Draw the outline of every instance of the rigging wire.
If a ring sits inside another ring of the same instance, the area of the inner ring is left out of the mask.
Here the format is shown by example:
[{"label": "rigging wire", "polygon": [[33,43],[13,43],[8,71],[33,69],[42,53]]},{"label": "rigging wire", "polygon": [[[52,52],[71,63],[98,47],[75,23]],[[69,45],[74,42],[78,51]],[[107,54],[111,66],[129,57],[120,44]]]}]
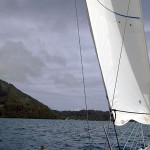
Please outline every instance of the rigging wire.
[{"label": "rigging wire", "polygon": [[137,148],[139,141],[141,137],[141,132],[139,132],[139,136],[137,140],[135,150]]},{"label": "rigging wire", "polygon": [[[110,105],[109,98],[108,100],[108,95],[106,87],[104,80],[104,79],[101,67],[100,62],[98,58],[98,54],[96,50],[96,43],[95,45],[94,37],[92,29],[92,25],[91,25],[88,11],[87,11],[89,22],[89,26],[91,33],[90,31],[91,35],[91,36],[93,40],[93,42],[95,49],[96,56],[99,67],[100,70],[103,83],[106,96],[106,98],[108,103],[109,109],[110,110],[111,110]],[[109,111],[110,117],[108,125],[108,128],[106,129],[107,131],[105,132],[109,134],[109,130],[111,121],[111,112]],[[106,139],[104,143],[104,148],[103,149],[105,150],[106,146],[107,138],[106,136]]]},{"label": "rigging wire", "polygon": [[[113,13],[116,15],[123,16],[121,17],[126,17],[125,25],[123,35],[121,49],[120,53],[118,66],[116,78],[114,90],[112,102],[112,106],[113,108],[113,104],[115,96],[117,84],[119,73],[119,72],[121,61],[122,54],[123,50],[123,46],[125,38],[126,30],[127,23],[127,19],[133,18],[134,19],[140,19],[140,17],[129,16],[129,10],[130,4],[130,0],[129,1],[128,6],[127,15],[121,14],[111,10],[111,9],[108,8],[104,5],[98,0],[96,1],[100,3],[98,4],[101,4],[104,8]],[[119,111],[121,112],[132,113],[137,114],[141,114],[150,115],[150,113],[143,113],[133,112],[123,111]],[[118,111],[120,110],[110,109],[111,113],[113,110],[116,114],[116,111]],[[115,131],[116,133],[116,128]],[[144,136],[143,139],[144,141]],[[115,126],[114,127],[115,129]]]},{"label": "rigging wire", "polygon": [[115,120],[113,120],[113,125],[116,137],[118,146],[118,149],[121,150],[120,147],[119,141],[116,128],[115,123],[114,125]]},{"label": "rigging wire", "polygon": [[134,131],[136,126],[135,125],[130,135],[125,144],[123,148],[123,150],[126,148],[127,144],[131,137],[133,132]]},{"label": "rigging wire", "polygon": [[[86,133],[88,133],[89,135],[89,143],[91,144],[90,140],[91,136],[90,133],[93,131],[95,131],[100,128],[102,127],[97,128],[93,130],[90,130],[89,121],[89,116],[88,112],[87,99],[85,86],[85,82],[84,71],[83,65],[82,50],[81,46],[80,33],[79,25],[78,16],[77,7],[76,0],[75,1],[75,5],[76,13],[77,23],[78,35],[80,52],[81,61],[82,73],[83,81],[84,95],[85,103],[87,114],[87,120],[88,128],[88,132],[85,132],[78,135],[81,136]],[[123,16],[126,17],[126,20],[124,32],[122,43],[120,55],[117,74],[115,86],[116,89],[117,80],[119,72],[120,65],[122,52],[123,50],[123,45],[125,36],[125,32],[126,28],[127,18],[134,18],[138,19],[140,17],[137,17]],[[144,137],[142,127],[141,125],[141,137],[143,137],[143,142],[145,146],[144,140]],[[135,129],[133,129],[130,135],[128,140],[127,139],[127,143],[130,138],[131,136],[131,135],[134,130]],[[129,128],[121,135],[121,137],[119,139],[122,137]],[[66,140],[71,138],[67,138],[61,141],[60,142],[66,141]],[[115,110],[115,111],[126,112],[128,111]],[[146,113],[137,113],[138,114],[146,114],[150,115],[150,114]],[[109,131],[110,124],[109,122],[108,129]],[[137,112],[127,112],[130,113],[135,113]],[[116,142],[112,145],[110,146],[113,146]],[[128,4],[128,8],[129,10],[129,6]],[[115,91],[114,89],[114,93],[115,95]],[[96,1],[100,2],[98,0]],[[130,0],[129,0],[129,4],[130,2]],[[47,145],[46,149],[48,147]],[[114,96],[113,99],[114,101]],[[113,107],[113,102],[112,105]],[[116,12],[115,14],[117,14]],[[113,108],[112,110],[114,110]],[[58,141],[57,143],[59,143]],[[128,16],[128,13],[127,14]],[[140,136],[139,137],[140,139]]]},{"label": "rigging wire", "polygon": [[[104,128],[104,130],[107,142],[108,142],[108,147],[109,145],[110,150],[112,150],[112,149],[109,139],[105,126],[103,126]],[[105,145],[106,147],[106,144]]]},{"label": "rigging wire", "polygon": [[[122,44],[121,45],[121,49],[120,53],[118,66],[116,78],[114,90],[112,102],[112,107],[113,109],[113,104],[115,96],[116,90],[118,79],[120,67],[122,55],[124,42],[125,38],[126,30],[127,26],[127,22],[128,18],[126,17],[125,21],[125,25],[123,33]],[[127,11],[127,17],[129,13],[130,1],[130,0],[129,1]]]},{"label": "rigging wire", "polygon": [[[131,128],[134,123],[135,125],[134,126],[137,124],[133,122],[121,135],[118,139],[119,141],[125,133]],[[113,147],[117,142],[116,140],[111,146]]]},{"label": "rigging wire", "polygon": [[[109,137],[109,133],[111,122],[111,113],[109,113],[110,115],[109,124],[108,122],[107,133]],[[104,148],[104,150],[106,149],[107,136],[106,138]]]},{"label": "rigging wire", "polygon": [[[113,104],[115,96],[116,90],[118,79],[120,67],[121,59],[122,58],[123,46],[125,38],[126,29],[128,17],[127,18],[126,16],[124,31],[123,32],[123,37],[121,46],[121,50],[120,53],[118,66],[116,78],[114,90],[112,102],[112,107],[113,109]],[[115,124],[115,120],[113,121],[114,129],[115,133],[118,145],[119,150],[120,148],[119,142],[116,129]],[[129,1],[127,11],[127,16],[128,16],[129,12],[130,2],[130,0]]]},{"label": "rigging wire", "polygon": [[83,64],[82,49],[81,45],[80,32],[79,24],[78,15],[77,3],[76,0],[75,1],[75,5],[76,17],[76,21],[78,36],[78,40],[80,52],[81,63],[82,75],[83,89],[84,95],[84,99],[86,110],[86,114],[87,120],[86,118],[88,129],[88,134],[89,132],[88,139],[89,137],[90,150],[91,148],[91,139],[90,141],[91,137],[90,134],[89,130],[90,132],[89,117],[88,111],[87,100],[87,95],[86,97],[87,93],[86,95],[85,80],[84,71]]},{"label": "rigging wire", "polygon": [[144,147],[145,149],[145,141],[144,138],[145,140],[143,132],[143,127],[141,123],[141,134],[143,142]]},{"label": "rigging wire", "polygon": [[130,150],[131,150],[135,142],[135,140],[139,131],[140,123],[137,128],[137,130],[133,139],[133,141],[130,147]]}]

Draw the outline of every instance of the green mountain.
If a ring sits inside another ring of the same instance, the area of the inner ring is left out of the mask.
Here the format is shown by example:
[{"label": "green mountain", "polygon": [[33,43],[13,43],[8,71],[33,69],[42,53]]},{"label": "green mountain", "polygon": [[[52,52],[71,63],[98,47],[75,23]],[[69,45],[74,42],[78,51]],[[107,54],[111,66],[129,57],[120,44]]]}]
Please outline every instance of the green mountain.
[{"label": "green mountain", "polygon": [[[69,119],[82,120],[86,120],[87,112],[86,110],[74,111],[57,111],[49,109],[47,106],[36,100],[30,96],[24,93],[18,89],[13,85],[1,80],[0,81],[0,118],[4,117],[9,118],[24,118],[51,119]],[[89,120],[98,120],[100,121],[105,120],[109,120],[109,112],[106,112],[94,110],[88,110]]]},{"label": "green mountain", "polygon": [[24,93],[19,90],[14,86],[13,85],[1,80],[0,81],[0,117],[17,118],[44,118],[54,119],[61,118],[61,116],[56,112],[50,109],[45,105],[36,100],[30,96]]}]

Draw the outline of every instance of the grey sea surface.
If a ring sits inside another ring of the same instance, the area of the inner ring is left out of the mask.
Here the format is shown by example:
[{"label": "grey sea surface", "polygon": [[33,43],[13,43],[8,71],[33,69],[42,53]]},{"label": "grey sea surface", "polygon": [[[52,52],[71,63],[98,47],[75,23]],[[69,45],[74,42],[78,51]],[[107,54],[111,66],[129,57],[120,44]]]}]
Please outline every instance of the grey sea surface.
[{"label": "grey sea surface", "polygon": [[[108,131],[107,129],[110,122],[100,121],[89,121],[90,132],[88,132],[88,126],[87,121],[69,120],[59,120],[37,119],[14,119],[0,118],[0,150],[41,150],[41,145],[45,145],[46,150],[57,150],[61,149],[62,150],[88,150],[93,149],[91,150],[109,149],[107,140],[105,135],[103,126],[105,126],[106,130],[108,134],[111,145],[115,143],[112,147],[112,149],[118,149],[116,141],[116,138],[113,125],[111,123]],[[117,132],[121,149],[129,149],[131,148],[135,149],[143,145],[143,136],[147,144],[150,140],[150,130],[149,126],[143,126],[143,133],[141,130],[141,125],[135,123],[135,122],[131,122],[121,127],[116,127]],[[124,144],[126,147],[124,148]],[[90,139],[89,137],[90,134]]]}]

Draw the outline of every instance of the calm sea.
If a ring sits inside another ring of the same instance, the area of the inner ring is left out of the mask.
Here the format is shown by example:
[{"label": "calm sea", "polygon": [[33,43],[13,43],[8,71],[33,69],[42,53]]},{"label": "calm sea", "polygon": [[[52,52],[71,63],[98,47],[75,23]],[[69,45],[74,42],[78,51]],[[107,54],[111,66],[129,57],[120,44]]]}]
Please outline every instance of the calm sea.
[{"label": "calm sea", "polygon": [[[89,137],[87,133],[88,126],[86,121],[64,120],[55,120],[33,119],[0,119],[0,150],[40,150],[43,143],[46,147],[46,150],[57,150],[61,149],[68,150],[74,150],[78,149],[85,150],[91,149],[96,150],[104,149],[106,141],[103,125],[107,126],[109,122],[89,121],[89,126],[91,131],[90,134],[90,145],[89,142]],[[123,132],[124,134],[120,140],[121,149],[126,143],[126,148],[124,149],[129,149],[129,145],[132,145],[132,147],[139,147],[138,143],[142,143],[143,136],[140,130],[141,126],[140,126],[134,122],[130,122],[129,124],[117,129],[118,136],[119,138]],[[146,144],[150,139],[150,128],[147,126],[143,126],[143,129],[145,141]],[[116,141],[115,136],[112,124],[110,125],[109,134],[109,138],[112,145]],[[113,147],[113,149],[116,149],[116,143]],[[105,149],[108,149],[107,145]],[[128,143],[125,142],[128,140]]]}]

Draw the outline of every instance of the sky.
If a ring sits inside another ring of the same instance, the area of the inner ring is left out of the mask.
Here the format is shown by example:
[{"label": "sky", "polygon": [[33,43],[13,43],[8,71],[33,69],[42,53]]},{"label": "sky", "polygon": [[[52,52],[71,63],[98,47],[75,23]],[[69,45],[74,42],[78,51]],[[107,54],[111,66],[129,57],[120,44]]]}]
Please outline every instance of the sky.
[{"label": "sky", "polygon": [[[47,105],[52,109],[59,110],[76,110],[85,109],[84,93],[83,88],[80,51],[79,49],[75,10],[75,0],[0,0],[0,21],[1,19],[0,28],[0,79],[13,84],[19,89]],[[77,0],[77,6],[81,40],[82,51],[84,70],[87,101],[88,109],[104,110],[108,110],[108,106],[98,64],[88,24],[85,4],[85,0]],[[150,50],[150,8],[149,10],[150,0],[142,0],[142,6],[144,19],[144,23],[148,50]]]}]

